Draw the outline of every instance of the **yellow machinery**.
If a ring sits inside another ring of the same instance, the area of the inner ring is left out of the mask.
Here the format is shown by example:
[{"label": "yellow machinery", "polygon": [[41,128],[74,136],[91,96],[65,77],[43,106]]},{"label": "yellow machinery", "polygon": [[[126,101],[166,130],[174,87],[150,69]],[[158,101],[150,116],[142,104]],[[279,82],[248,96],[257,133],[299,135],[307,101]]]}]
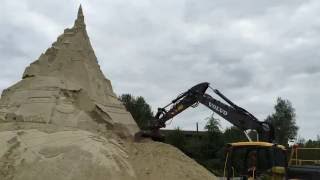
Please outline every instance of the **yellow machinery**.
[{"label": "yellow machinery", "polygon": [[286,155],[286,150],[284,146],[266,142],[238,142],[228,144],[226,151],[226,156],[224,170],[224,175],[227,179],[231,179],[236,177],[240,177],[242,179],[272,179],[276,180],[285,179],[286,177],[287,162]]}]

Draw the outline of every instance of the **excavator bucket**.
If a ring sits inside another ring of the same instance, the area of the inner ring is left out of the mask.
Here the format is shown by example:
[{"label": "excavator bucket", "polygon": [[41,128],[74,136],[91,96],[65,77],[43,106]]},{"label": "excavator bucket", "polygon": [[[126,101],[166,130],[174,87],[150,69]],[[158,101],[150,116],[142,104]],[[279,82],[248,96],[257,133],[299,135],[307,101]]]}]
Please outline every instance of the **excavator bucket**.
[{"label": "excavator bucket", "polygon": [[141,140],[146,138],[150,138],[155,141],[164,142],[165,138],[162,134],[161,135],[159,130],[150,130],[144,131],[146,130],[142,130],[138,132],[137,132],[134,137],[136,142],[142,141]]}]

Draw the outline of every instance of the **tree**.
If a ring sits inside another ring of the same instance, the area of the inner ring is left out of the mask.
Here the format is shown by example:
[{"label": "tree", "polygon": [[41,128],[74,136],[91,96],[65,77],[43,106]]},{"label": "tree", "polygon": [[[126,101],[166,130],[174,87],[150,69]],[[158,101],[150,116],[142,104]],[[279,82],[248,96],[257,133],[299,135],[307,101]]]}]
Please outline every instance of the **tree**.
[{"label": "tree", "polygon": [[176,129],[169,133],[168,134],[166,138],[166,142],[178,148],[183,151],[185,150],[186,140],[185,136],[182,131],[181,131],[179,127],[176,128]]},{"label": "tree", "polygon": [[310,139],[304,143],[304,147],[309,148],[320,148],[320,141],[318,140],[312,140]]},{"label": "tree", "polygon": [[298,127],[296,124],[296,121],[295,116],[296,118],[295,110],[289,100],[285,100],[279,97],[275,106],[274,105],[275,112],[267,117],[266,121],[271,122],[275,129],[275,141],[280,144],[282,144],[288,146],[288,141],[291,140],[295,139],[297,135]]},{"label": "tree", "polygon": [[220,121],[220,120],[214,117],[214,114],[210,115],[212,116],[206,118],[207,122],[206,126],[205,127],[205,128],[209,133],[214,134],[221,133],[220,128],[221,128]]},{"label": "tree", "polygon": [[304,147],[304,146],[306,142],[305,138],[304,138],[300,136],[297,138],[296,144],[300,146],[298,147]]},{"label": "tree", "polygon": [[202,156],[202,164],[210,170],[218,169],[221,165],[223,161],[223,151],[224,145],[223,134],[220,129],[221,128],[220,121],[220,120],[214,117],[214,114],[210,115],[207,119],[206,117],[207,123],[205,127],[207,131],[207,132],[202,141],[202,146],[201,150]]},{"label": "tree", "polygon": [[224,138],[224,140],[226,143],[230,143],[242,141],[247,141],[247,139],[243,132],[238,128],[234,126],[231,127],[226,129],[223,134]]},{"label": "tree", "polygon": [[213,113],[210,117],[206,118],[207,122],[205,129],[207,130],[207,134],[205,139],[208,141],[204,143],[209,147],[207,148],[214,152],[221,148],[221,147],[223,144],[223,138],[222,133],[220,129],[221,128],[220,121],[220,120],[214,117],[214,115]]},{"label": "tree", "polygon": [[128,111],[129,111],[140,128],[144,130],[148,128],[149,123],[153,118],[153,114],[151,110],[151,106],[147,103],[146,102],[142,96],[135,97],[129,94],[124,94],[120,96],[119,99],[124,105]]},{"label": "tree", "polygon": [[221,125],[220,124],[220,120],[214,117],[214,115],[213,113],[210,117],[206,118],[207,122],[205,128],[207,131],[206,136],[204,136],[203,141],[203,148],[202,148],[205,158],[208,159],[216,158],[216,153],[220,150],[224,143],[222,133],[220,129]]}]

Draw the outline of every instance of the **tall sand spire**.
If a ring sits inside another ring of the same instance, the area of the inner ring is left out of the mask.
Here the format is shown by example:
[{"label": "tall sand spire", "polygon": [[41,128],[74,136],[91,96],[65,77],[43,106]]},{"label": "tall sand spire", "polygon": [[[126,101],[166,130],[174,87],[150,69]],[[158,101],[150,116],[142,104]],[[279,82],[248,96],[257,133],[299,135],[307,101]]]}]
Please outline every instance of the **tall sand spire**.
[{"label": "tall sand spire", "polygon": [[73,25],[79,27],[83,27],[85,28],[84,16],[83,14],[82,5],[80,4],[77,15],[77,19],[75,21],[75,25]]},{"label": "tall sand spire", "polygon": [[32,122],[52,124],[62,126],[83,127],[88,128],[84,124],[91,124],[105,122],[108,126],[109,130],[119,130],[127,136],[131,136],[138,131],[138,127],[130,114],[125,109],[118,99],[112,88],[110,80],[105,77],[101,70],[87,34],[82,8],[80,4],[78,12],[77,18],[73,27],[65,29],[63,34],[59,36],[55,42],[35,61],[28,66],[23,75],[23,80],[11,87],[5,90],[0,101],[0,121],[11,121]]},{"label": "tall sand spire", "polygon": [[82,5],[80,4],[78,9],[77,18],[78,19],[82,17],[83,18],[84,17],[82,7]]}]

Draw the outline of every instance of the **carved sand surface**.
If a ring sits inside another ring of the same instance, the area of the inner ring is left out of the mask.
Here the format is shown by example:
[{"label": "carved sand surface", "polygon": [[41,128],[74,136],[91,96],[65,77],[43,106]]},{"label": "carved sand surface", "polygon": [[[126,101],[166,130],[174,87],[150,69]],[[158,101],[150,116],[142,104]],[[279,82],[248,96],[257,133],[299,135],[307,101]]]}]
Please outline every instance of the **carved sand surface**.
[{"label": "carved sand surface", "polygon": [[93,180],[100,180],[104,179],[113,180],[160,180],[165,179],[169,180],[184,179],[215,179],[215,177],[204,168],[172,146],[147,140],[139,143],[133,142],[133,135],[140,130],[131,115],[120,102],[113,91],[111,83],[103,74],[99,66],[88,36],[81,7],[80,7],[73,27],[65,30],[45,53],[41,54],[39,58],[26,68],[21,81],[3,91],[0,100],[0,180]]}]

